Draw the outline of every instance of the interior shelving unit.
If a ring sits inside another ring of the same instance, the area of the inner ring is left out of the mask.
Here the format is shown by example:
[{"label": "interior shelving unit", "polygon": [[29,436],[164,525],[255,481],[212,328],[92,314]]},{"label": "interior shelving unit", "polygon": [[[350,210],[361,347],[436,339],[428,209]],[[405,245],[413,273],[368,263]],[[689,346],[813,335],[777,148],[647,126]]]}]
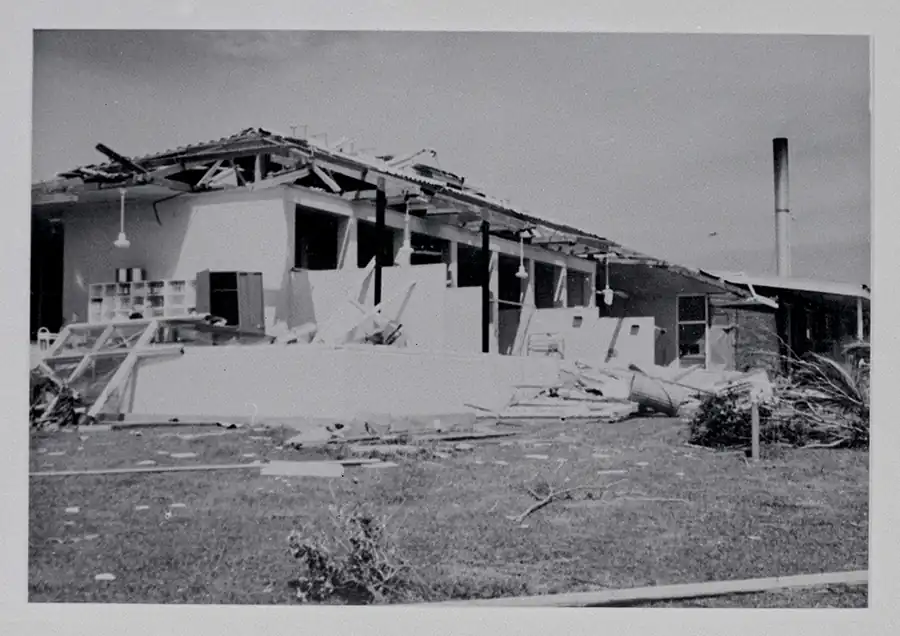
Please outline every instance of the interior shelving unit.
[{"label": "interior shelving unit", "polygon": [[164,280],[117,283],[98,283],[90,285],[89,292],[88,323],[100,323],[127,320],[135,312],[142,314],[144,318],[173,318],[187,316],[196,303],[196,280],[172,279]]}]

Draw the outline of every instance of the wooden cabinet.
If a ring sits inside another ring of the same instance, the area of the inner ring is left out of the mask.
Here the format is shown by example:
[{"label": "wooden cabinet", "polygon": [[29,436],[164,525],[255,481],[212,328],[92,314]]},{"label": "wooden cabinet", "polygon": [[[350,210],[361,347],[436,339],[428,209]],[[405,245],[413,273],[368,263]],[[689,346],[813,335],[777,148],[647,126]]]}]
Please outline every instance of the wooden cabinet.
[{"label": "wooden cabinet", "polygon": [[257,272],[225,272],[205,270],[197,274],[196,297],[196,311],[201,314],[206,313],[226,319],[228,325],[237,326],[241,331],[265,333],[265,325],[262,274]]}]

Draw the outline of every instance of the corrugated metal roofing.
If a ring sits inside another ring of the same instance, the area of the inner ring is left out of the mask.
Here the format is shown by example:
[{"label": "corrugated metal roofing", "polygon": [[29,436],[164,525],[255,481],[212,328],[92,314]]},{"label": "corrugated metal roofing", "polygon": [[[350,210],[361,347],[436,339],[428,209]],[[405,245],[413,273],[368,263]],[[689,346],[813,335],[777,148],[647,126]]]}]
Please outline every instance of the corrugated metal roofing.
[{"label": "corrugated metal roofing", "polygon": [[740,272],[705,271],[706,273],[736,285],[753,285],[754,287],[776,289],[832,295],[855,297],[870,299],[870,290],[867,285],[824,281],[787,277],[750,275]]}]

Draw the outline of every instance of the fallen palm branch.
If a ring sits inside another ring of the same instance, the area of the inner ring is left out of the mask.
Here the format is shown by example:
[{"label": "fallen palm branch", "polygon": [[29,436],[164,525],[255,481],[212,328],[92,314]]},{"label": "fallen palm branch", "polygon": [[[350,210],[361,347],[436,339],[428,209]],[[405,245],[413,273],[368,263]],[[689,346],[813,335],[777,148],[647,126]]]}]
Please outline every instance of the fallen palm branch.
[{"label": "fallen palm branch", "polygon": [[[869,366],[843,364],[819,354],[810,354],[805,357],[789,359],[792,374],[776,379],[771,396],[757,402],[761,418],[761,440],[768,443],[782,443],[801,448],[866,447],[869,439]],[[714,447],[747,446],[751,440],[751,411],[754,401],[741,391],[724,390],[704,399],[691,421],[691,442],[703,446]]]}]

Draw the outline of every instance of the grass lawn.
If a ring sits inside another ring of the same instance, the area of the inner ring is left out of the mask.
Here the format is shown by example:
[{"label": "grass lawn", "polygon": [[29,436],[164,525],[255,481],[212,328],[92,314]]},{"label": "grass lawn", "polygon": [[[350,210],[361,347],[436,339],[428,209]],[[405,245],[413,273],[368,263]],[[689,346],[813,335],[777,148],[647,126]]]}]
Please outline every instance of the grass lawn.
[{"label": "grass lawn", "polygon": [[[263,477],[254,470],[30,479],[29,593],[31,602],[114,602],[279,604],[297,602],[286,583],[296,576],[296,564],[286,551],[289,531],[328,532],[332,522],[327,506],[358,502],[392,518],[388,528],[432,600],[564,592],[827,572],[868,568],[868,453],[844,450],[786,451],[752,466],[740,455],[685,446],[686,426],[677,420],[650,418],[615,423],[529,423],[518,437],[473,443],[475,448],[428,460],[398,460],[398,468],[351,468],[339,479]],[[134,434],[130,431],[57,433],[32,437],[31,471],[135,466],[141,461],[178,465],[303,458],[300,452],[276,449],[284,432],[170,428]],[[655,606],[757,607],[866,606],[864,588],[817,589],[651,604]],[[621,480],[602,496],[577,492],[570,501],[555,501],[518,524],[509,519],[535,502],[523,486],[543,481],[560,488],[583,484],[604,484]],[[195,458],[175,459],[166,453],[195,452]],[[98,573],[114,573],[115,581],[94,581]]]}]

